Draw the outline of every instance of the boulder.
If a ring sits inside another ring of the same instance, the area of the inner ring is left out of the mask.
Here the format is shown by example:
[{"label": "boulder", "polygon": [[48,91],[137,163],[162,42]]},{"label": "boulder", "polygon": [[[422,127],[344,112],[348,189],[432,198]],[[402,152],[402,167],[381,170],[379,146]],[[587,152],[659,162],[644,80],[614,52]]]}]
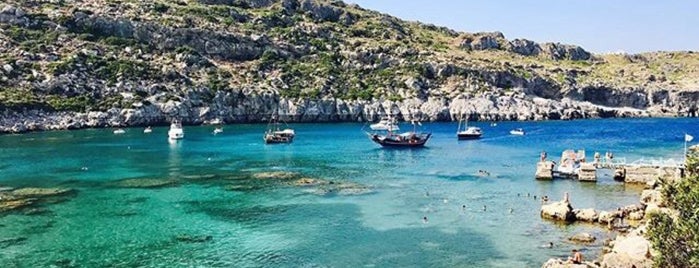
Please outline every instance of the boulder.
[{"label": "boulder", "polygon": [[559,221],[566,221],[571,222],[575,220],[575,215],[572,211],[573,209],[569,202],[564,201],[555,202],[547,205],[542,205],[541,209],[540,214],[542,218],[554,220]]},{"label": "boulder", "polygon": [[616,219],[620,217],[620,212],[616,211],[608,212],[610,211],[601,211],[599,214],[598,221],[601,223],[609,224],[613,222]]},{"label": "boulder", "polygon": [[587,209],[574,209],[573,212],[575,215],[576,220],[590,222],[596,222],[598,219],[599,215],[597,211],[591,208]]},{"label": "boulder", "polygon": [[645,205],[652,204],[654,204],[658,206],[663,206],[665,205],[665,201],[662,194],[659,190],[644,190],[641,194],[640,202]]},{"label": "boulder", "polygon": [[530,40],[524,39],[515,39],[510,41],[508,45],[508,51],[516,53],[521,55],[528,56],[535,56],[541,54],[541,48],[538,43]]},{"label": "boulder", "polygon": [[568,262],[561,259],[557,259],[554,258],[550,259],[542,265],[542,268],[580,268],[597,267],[592,264],[585,262],[582,264],[576,264],[568,263]]},{"label": "boulder", "polygon": [[568,238],[569,241],[584,243],[591,243],[595,241],[596,239],[597,238],[588,233],[580,233],[573,235],[574,236]]},{"label": "boulder", "polygon": [[652,267],[652,263],[650,251],[651,245],[649,241],[642,236],[637,234],[636,232],[632,232],[626,237],[620,236],[614,241],[614,245],[611,252],[603,256],[602,261],[602,267],[633,267],[631,266],[640,267]]}]

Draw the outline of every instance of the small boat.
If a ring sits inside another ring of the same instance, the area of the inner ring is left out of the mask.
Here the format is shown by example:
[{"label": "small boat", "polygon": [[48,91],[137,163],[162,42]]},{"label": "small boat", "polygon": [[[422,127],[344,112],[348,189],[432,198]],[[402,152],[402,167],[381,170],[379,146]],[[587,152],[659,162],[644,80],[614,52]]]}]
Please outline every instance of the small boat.
[{"label": "small boat", "polygon": [[517,128],[510,131],[511,136],[512,135],[525,135],[525,131],[521,128]]},{"label": "small boat", "polygon": [[418,147],[423,147],[431,136],[431,132],[417,132],[415,129],[415,122],[413,122],[414,129],[412,131],[401,133],[395,133],[389,130],[386,131],[386,133],[381,133],[377,132],[371,133],[367,132],[367,134],[370,138],[374,142],[384,147],[401,147],[405,148]]},{"label": "small boat", "polygon": [[223,131],[222,127],[217,127],[213,130],[213,134],[215,135],[223,132]]},{"label": "small boat", "polygon": [[184,138],[184,131],[181,122],[178,120],[173,120],[173,121],[170,126],[170,128],[168,132],[168,135],[169,139],[173,140],[182,139]]},{"label": "small boat", "polygon": [[[482,130],[478,127],[472,126],[468,126],[468,124],[467,120],[459,120],[459,125],[457,129],[457,136],[458,140],[460,140],[479,139],[482,135]],[[463,130],[462,127],[462,121],[463,123]]]},{"label": "small boat", "polygon": [[399,127],[394,117],[390,116],[382,117],[378,123],[370,124],[370,128],[375,131],[398,131]]},{"label": "small boat", "polygon": [[125,130],[120,128],[115,130],[114,129],[113,134],[124,134],[125,132]]},{"label": "small boat", "polygon": [[146,127],[143,131],[143,133],[152,133],[152,130],[150,126]]},{"label": "small boat", "polygon": [[273,116],[268,125],[268,129],[265,133],[263,138],[266,144],[292,143],[295,136],[295,131],[290,128],[286,128],[282,130],[280,127],[280,123],[277,121],[276,116]]}]

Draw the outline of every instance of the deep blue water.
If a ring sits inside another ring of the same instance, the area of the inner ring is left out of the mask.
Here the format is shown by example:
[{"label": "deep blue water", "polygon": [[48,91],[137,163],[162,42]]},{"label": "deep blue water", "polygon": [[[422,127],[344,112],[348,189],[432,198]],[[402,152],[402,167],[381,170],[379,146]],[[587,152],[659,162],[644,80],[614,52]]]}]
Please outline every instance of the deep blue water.
[{"label": "deep blue water", "polygon": [[[435,133],[426,148],[402,150],[380,148],[364,135],[361,124],[293,124],[298,136],[292,145],[264,145],[261,138],[266,125],[226,125],[222,134],[212,135],[212,126],[185,127],[186,139],[169,144],[165,128],[155,128],[152,134],[143,134],[141,129],[131,128],[123,135],[114,135],[110,129],[47,132],[0,136],[0,187],[69,187],[77,190],[75,194],[39,204],[35,207],[0,215],[0,267],[44,267],[48,266],[111,267],[261,267],[539,267],[547,258],[566,256],[571,248],[582,248],[587,257],[598,256],[602,239],[613,234],[589,224],[560,225],[539,219],[540,202],[532,197],[547,195],[558,201],[565,191],[570,192],[574,208],[610,209],[637,202],[641,188],[616,182],[607,177],[594,184],[571,181],[534,181],[533,176],[540,151],[545,150],[555,159],[564,148],[586,149],[589,158],[595,152],[613,151],[617,158],[670,157],[681,160],[684,133],[699,134],[696,119],[619,119],[539,122],[500,122],[494,128],[485,123],[472,123],[485,130],[482,140],[456,141],[456,123],[427,123],[422,127]],[[329,180],[342,185],[366,186],[372,192],[353,196],[335,192],[317,195],[317,187],[294,187],[290,182],[301,177]],[[173,183],[158,188],[129,188],[120,183],[123,179],[166,180]],[[568,244],[565,238],[582,230],[598,236],[599,243],[587,246]],[[294,172],[294,179],[256,179],[254,174],[275,171]],[[508,130],[519,127],[526,129],[526,136],[510,136]],[[538,247],[550,241],[556,243],[553,249]],[[487,170],[491,176],[480,176],[478,170]],[[42,213],[27,212],[38,208]],[[177,237],[202,238],[190,240]]]}]

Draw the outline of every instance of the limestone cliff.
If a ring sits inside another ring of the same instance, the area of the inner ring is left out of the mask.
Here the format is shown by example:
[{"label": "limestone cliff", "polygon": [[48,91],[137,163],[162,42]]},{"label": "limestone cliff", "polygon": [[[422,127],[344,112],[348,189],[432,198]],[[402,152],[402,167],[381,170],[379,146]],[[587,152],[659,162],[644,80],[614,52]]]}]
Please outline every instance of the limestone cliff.
[{"label": "limestone cliff", "polygon": [[699,55],[689,52],[664,52],[635,55],[594,55],[577,46],[557,43],[538,43],[523,39],[507,40],[502,33],[461,33],[442,27],[406,21],[338,1],[318,0],[141,0],[24,1],[8,0],[0,8],[0,132],[128,125],[156,125],[179,117],[187,124],[198,124],[216,119],[228,122],[260,122],[277,112],[290,121],[372,121],[382,114],[393,112],[398,118],[445,121],[468,115],[474,120],[534,120],[640,116],[697,116]]}]

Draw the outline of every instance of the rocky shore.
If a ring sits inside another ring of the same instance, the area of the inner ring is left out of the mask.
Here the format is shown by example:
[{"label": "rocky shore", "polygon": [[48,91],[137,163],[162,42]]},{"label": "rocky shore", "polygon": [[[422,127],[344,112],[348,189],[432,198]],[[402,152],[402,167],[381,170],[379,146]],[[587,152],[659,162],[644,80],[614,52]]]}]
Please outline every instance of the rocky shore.
[{"label": "rocky shore", "polygon": [[[612,211],[598,211],[593,208],[585,209],[573,209],[570,200],[567,196],[560,201],[542,205],[541,212],[541,218],[557,221],[599,223],[601,227],[616,230],[621,233],[614,240],[606,242],[601,256],[595,260],[589,260],[581,264],[574,264],[562,259],[550,259],[542,265],[542,268],[585,268],[590,267],[595,268],[600,267],[604,268],[629,267],[653,267],[652,259],[655,253],[648,239],[645,235],[649,217],[652,213],[664,213],[671,214],[676,213],[666,207],[661,190],[662,184],[652,179],[641,195],[639,204],[628,205]],[[581,233],[570,238],[570,240],[585,243],[593,242],[597,238],[585,233]]]},{"label": "rocky shore", "polygon": [[137,108],[113,108],[106,111],[80,112],[53,112],[38,110],[31,110],[20,112],[7,112],[0,114],[0,133],[17,133],[37,131],[92,128],[165,125],[174,119],[181,119],[185,125],[194,125],[207,124],[211,122],[238,123],[266,123],[272,114],[278,113],[282,119],[288,122],[369,122],[378,120],[381,116],[389,113],[394,115],[400,120],[441,121],[457,121],[462,116],[466,116],[475,121],[511,121],[566,120],[592,118],[694,116],[694,111],[679,111],[671,112],[666,107],[651,107],[651,109],[621,108],[608,107],[568,99],[554,100],[528,96],[524,94],[505,96],[488,95],[467,99],[439,99],[396,101],[350,101],[335,99],[317,100],[287,99],[276,96],[249,96],[239,99],[232,99],[231,95],[238,94],[218,92],[211,104],[205,107],[193,104],[191,100],[158,103],[155,97],[145,99],[151,104]]}]

